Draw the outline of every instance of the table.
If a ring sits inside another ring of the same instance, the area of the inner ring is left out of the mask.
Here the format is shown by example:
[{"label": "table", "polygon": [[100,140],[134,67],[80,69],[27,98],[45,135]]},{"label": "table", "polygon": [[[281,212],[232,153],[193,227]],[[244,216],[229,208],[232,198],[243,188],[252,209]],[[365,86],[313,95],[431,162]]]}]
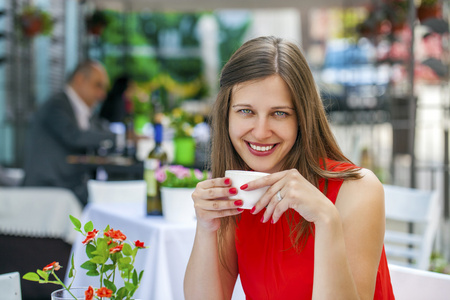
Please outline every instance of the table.
[{"label": "table", "polygon": [[[92,220],[96,229],[103,230],[108,225],[115,230],[120,230],[127,236],[127,240],[132,242],[138,240],[143,241],[148,248],[139,252],[136,257],[135,267],[138,271],[145,269],[141,284],[135,295],[136,299],[155,300],[184,300],[183,289],[184,274],[192,248],[195,234],[196,222],[182,223],[169,223],[161,216],[145,216],[145,208],[142,204],[132,203],[90,203],[85,207],[82,218],[82,224]],[[78,267],[86,260],[85,247],[82,243],[83,236],[79,235],[72,248],[77,274],[73,287],[79,286],[98,285],[98,278],[85,276],[85,270]],[[234,299],[245,299],[239,280],[236,285]],[[64,282],[70,283],[67,277]]]},{"label": "table", "polygon": [[84,170],[95,175],[98,168],[102,168],[107,174],[109,180],[136,180],[142,179],[144,170],[143,161],[137,161],[129,157],[126,157],[114,155],[107,156],[87,155],[69,155],[67,158],[67,162],[78,167],[82,170]]}]

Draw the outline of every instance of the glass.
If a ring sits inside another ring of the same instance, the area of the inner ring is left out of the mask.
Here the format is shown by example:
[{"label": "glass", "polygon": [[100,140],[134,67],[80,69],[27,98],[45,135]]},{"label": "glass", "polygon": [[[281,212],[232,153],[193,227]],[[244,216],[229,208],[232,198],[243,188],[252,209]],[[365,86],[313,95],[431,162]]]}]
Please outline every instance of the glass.
[{"label": "glass", "polygon": [[63,289],[55,290],[51,295],[51,300],[68,300],[81,299],[85,299],[85,291],[89,288],[71,288],[70,291],[73,295],[70,294],[67,290]]}]

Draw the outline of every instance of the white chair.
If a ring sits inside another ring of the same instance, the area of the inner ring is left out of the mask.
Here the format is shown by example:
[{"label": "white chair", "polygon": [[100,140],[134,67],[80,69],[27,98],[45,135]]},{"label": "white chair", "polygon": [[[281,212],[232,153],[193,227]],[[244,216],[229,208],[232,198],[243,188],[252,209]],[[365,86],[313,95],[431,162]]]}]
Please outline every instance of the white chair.
[{"label": "white chair", "polygon": [[428,299],[439,300],[450,299],[450,275],[416,269],[412,268],[389,264],[390,275],[394,294],[397,300],[421,300]]},{"label": "white chair", "polygon": [[110,181],[88,180],[88,195],[89,193],[88,201],[91,203],[137,203],[146,204],[146,193],[147,186],[144,180],[116,181]]},{"label": "white chair", "polygon": [[20,280],[20,276],[19,272],[12,272],[10,273],[0,274],[0,300],[22,300],[21,291]]},{"label": "white chair", "polygon": [[385,195],[386,223],[385,246],[388,262],[392,264],[407,266],[425,270],[429,269],[430,259],[440,220],[440,203],[437,191],[429,191],[388,185],[384,185]]}]

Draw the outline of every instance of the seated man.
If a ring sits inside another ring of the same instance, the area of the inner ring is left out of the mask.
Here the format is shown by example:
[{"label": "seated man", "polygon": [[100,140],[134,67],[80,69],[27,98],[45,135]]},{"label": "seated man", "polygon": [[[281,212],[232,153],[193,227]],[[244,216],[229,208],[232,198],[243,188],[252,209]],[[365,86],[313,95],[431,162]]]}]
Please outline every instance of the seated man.
[{"label": "seated man", "polygon": [[24,166],[25,176],[23,185],[28,186],[49,186],[64,187],[73,191],[84,206],[87,202],[87,181],[89,177],[86,171],[78,166],[69,164],[67,160],[67,155],[81,155],[97,149],[101,146],[108,148],[115,146],[115,135],[90,121],[93,111],[97,103],[104,99],[108,84],[108,77],[105,69],[99,62],[87,61],[79,65],[69,78],[64,90],[52,97],[38,109],[30,125],[26,146]]}]

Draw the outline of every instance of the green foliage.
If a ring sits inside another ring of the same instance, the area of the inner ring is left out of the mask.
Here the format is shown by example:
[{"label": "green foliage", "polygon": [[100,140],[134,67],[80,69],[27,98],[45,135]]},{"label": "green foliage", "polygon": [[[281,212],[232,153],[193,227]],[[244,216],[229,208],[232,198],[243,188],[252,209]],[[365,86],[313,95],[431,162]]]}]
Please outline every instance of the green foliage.
[{"label": "green foliage", "polygon": [[244,16],[238,21],[232,24],[226,23],[219,13],[215,15],[219,28],[219,37],[220,35],[219,46],[220,56],[219,60],[221,63],[220,68],[222,68],[232,55],[242,44],[246,33],[251,24],[250,14]]},{"label": "green foliage", "polygon": [[20,28],[25,35],[29,37],[40,34],[45,35],[50,35],[53,29],[54,25],[54,21],[50,13],[43,10],[38,7],[30,5],[25,5],[22,10],[16,17],[19,24]]},{"label": "green foliage", "polygon": [[[83,269],[87,270],[86,275],[94,277],[99,276],[99,288],[104,286],[112,291],[114,296],[110,299],[116,300],[131,299],[141,282],[143,270],[137,276],[137,271],[134,267],[135,259],[139,249],[146,248],[143,244],[136,241],[134,247],[126,241],[126,236],[118,230],[111,230],[109,224],[103,232],[103,237],[97,237],[98,231],[94,229],[94,224],[90,221],[83,226],[77,218],[70,216],[70,219],[74,226],[76,231],[80,232],[85,236],[86,252],[88,260],[80,266]],[[61,268],[57,262],[53,262],[41,270],[26,273],[23,277],[24,279],[41,283],[51,283],[61,285],[70,293],[70,288],[72,283],[67,287],[59,278],[55,272]],[[114,282],[114,278],[116,278],[116,270],[120,273],[124,286],[118,290]],[[73,282],[75,273],[74,260],[72,254],[69,276]],[[54,280],[49,279],[51,274]]]},{"label": "green foliage", "polygon": [[430,262],[430,266],[429,270],[435,272],[447,274],[450,274],[450,263],[444,258],[442,254],[435,252],[434,251],[431,255]]}]

